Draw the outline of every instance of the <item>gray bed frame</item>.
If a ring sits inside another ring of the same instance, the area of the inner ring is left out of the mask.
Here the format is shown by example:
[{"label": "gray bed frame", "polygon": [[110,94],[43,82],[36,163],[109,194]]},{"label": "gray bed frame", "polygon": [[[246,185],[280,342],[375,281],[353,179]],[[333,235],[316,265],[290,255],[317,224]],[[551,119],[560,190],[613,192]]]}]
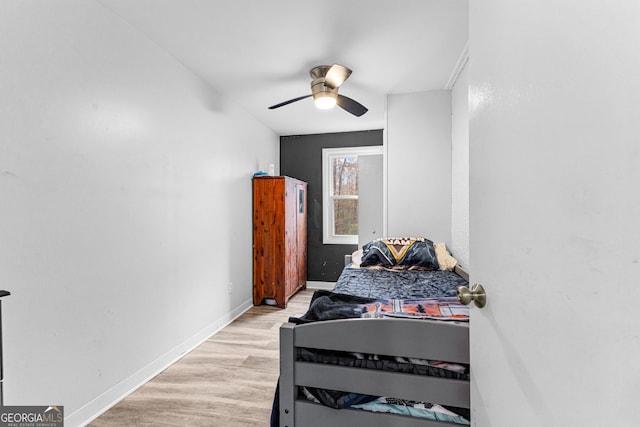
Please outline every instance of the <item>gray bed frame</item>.
[{"label": "gray bed frame", "polygon": [[410,374],[305,362],[296,360],[297,347],[428,359],[469,364],[469,340],[468,323],[395,318],[377,319],[347,319],[317,322],[299,325],[285,322],[280,329],[280,378],[279,387],[280,427],[366,426],[371,427],[430,427],[459,426],[459,424],[383,413],[376,413],[351,409],[336,410],[298,398],[298,385],[435,403],[465,408],[470,408],[470,381]]}]

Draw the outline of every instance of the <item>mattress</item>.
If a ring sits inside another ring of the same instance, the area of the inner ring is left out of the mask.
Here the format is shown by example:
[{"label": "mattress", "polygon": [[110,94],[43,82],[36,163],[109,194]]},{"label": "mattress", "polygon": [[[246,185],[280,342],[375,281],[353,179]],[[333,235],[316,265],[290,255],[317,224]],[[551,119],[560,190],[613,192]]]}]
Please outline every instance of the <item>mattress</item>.
[{"label": "mattress", "polygon": [[333,290],[334,293],[346,294],[366,298],[406,299],[423,298],[455,297],[459,286],[468,286],[468,281],[451,271],[397,270],[378,268],[360,268],[346,267],[340,276]]}]

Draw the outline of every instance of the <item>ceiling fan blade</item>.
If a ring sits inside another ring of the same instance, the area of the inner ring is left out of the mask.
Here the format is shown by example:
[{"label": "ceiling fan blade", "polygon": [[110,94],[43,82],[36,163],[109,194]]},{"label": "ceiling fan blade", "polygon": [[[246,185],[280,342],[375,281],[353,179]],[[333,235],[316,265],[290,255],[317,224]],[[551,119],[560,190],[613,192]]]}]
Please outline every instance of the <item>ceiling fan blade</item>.
[{"label": "ceiling fan blade", "polygon": [[352,72],[352,70],[346,67],[339,64],[334,64],[327,72],[325,76],[325,80],[324,85],[330,88],[334,89],[338,87],[345,82]]},{"label": "ceiling fan blade", "polygon": [[358,117],[359,117],[366,113],[369,110],[361,104],[354,100],[345,96],[338,94],[337,101],[337,105],[348,112]]},{"label": "ceiling fan blade", "polygon": [[309,95],[306,95],[288,100],[278,104],[268,107],[269,109],[273,109],[281,107],[300,100],[307,98],[312,96],[312,94],[307,94]]}]

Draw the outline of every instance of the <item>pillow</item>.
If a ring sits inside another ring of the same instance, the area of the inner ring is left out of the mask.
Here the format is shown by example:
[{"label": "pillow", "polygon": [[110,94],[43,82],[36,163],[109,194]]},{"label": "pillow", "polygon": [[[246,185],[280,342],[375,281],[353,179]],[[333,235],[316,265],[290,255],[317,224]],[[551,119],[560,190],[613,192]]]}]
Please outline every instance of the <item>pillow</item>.
[{"label": "pillow", "polygon": [[388,238],[375,240],[364,245],[360,264],[362,267],[379,265],[391,268],[437,270],[440,268],[432,241],[424,238],[403,237],[401,238]]},{"label": "pillow", "polygon": [[446,248],[446,244],[443,242],[441,243],[435,243],[434,245],[435,251],[439,266],[439,269],[442,270],[452,271],[457,264],[457,260],[452,256]]},{"label": "pillow", "polygon": [[353,252],[351,256],[351,258],[352,268],[356,268],[360,266],[361,262],[362,254],[362,250],[358,250],[354,252]]}]

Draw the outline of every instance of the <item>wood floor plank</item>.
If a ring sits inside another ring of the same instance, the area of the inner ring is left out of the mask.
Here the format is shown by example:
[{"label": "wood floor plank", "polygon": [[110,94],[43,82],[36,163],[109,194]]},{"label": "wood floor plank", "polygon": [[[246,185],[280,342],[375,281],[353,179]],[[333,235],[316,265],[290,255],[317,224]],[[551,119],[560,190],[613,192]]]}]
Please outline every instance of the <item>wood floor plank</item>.
[{"label": "wood floor plank", "polygon": [[143,427],[196,426],[210,427],[218,425],[228,427],[267,426],[279,371],[279,328],[289,317],[302,315],[307,309],[314,290],[304,290],[294,295],[285,310],[262,305],[252,308],[164,371],[111,408],[91,423],[90,427],[132,426]]}]

